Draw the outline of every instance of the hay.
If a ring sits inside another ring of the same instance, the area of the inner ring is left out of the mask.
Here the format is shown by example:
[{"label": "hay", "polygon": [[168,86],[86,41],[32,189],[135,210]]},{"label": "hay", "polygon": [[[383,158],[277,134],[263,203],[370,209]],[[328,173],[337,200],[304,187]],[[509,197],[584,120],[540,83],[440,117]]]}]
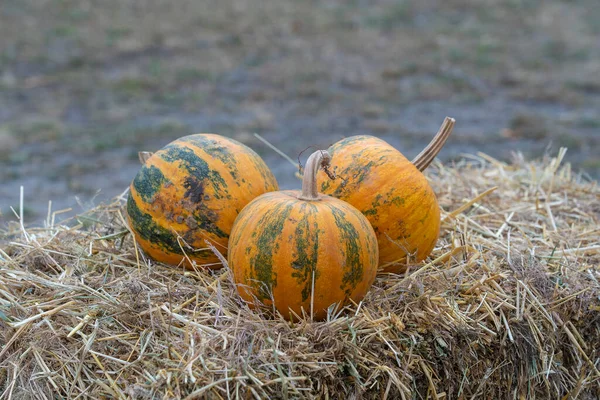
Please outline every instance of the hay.
[{"label": "hay", "polygon": [[518,157],[509,165],[483,155],[469,156],[452,167],[435,164],[427,170],[443,210],[443,232],[431,258],[400,276],[380,276],[364,301],[323,322],[288,323],[267,311],[252,312],[238,299],[226,269],[215,273],[163,267],[145,259],[137,250],[123,220],[123,197],[57,225],[50,214],[44,228],[29,228],[16,224],[7,227],[0,250],[0,397],[4,399],[43,398],[124,398],[147,399],[206,398],[387,398],[391,399],[522,398],[600,398],[600,191],[597,184],[573,175],[568,165],[560,166],[563,151],[557,157],[529,163]]}]

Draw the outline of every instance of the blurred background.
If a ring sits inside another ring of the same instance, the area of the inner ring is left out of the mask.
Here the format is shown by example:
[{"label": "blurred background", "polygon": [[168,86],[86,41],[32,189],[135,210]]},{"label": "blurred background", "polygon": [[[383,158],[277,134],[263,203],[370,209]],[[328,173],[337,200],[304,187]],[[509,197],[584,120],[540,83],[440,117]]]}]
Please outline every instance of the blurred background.
[{"label": "blurred background", "polygon": [[10,206],[18,210],[20,185],[24,186],[26,223],[45,219],[50,199],[55,210],[73,207],[72,215],[123,192],[139,168],[138,150],[154,151],[182,135],[210,131],[235,138],[254,148],[274,171],[283,188],[298,187],[293,166],[252,136],[257,132],[294,158],[309,145],[323,148],[345,136],[368,133],[388,140],[411,159],[431,140],[446,115],[456,118],[456,129],[439,157],[445,164],[478,150],[505,161],[519,150],[528,158],[557,153],[560,147],[568,147],[567,159],[585,180],[600,177],[600,8],[597,0],[438,0],[102,0],[0,0],[0,223],[14,219]]}]

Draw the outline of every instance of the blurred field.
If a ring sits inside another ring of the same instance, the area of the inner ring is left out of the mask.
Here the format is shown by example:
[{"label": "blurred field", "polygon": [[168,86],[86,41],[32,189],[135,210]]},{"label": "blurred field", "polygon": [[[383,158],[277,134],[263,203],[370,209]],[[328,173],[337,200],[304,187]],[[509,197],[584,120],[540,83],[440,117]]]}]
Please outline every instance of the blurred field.
[{"label": "blurred field", "polygon": [[155,150],[179,136],[199,132],[213,132],[231,136],[254,147],[273,168],[283,188],[295,186],[292,167],[251,136],[256,131],[293,157],[310,145],[325,147],[343,136],[368,133],[383,137],[412,158],[429,141],[446,115],[457,118],[456,130],[440,156],[445,163],[465,153],[482,151],[500,159],[510,158],[512,152],[521,151],[529,158],[556,152],[561,145],[569,148],[566,159],[596,179],[600,174],[600,12],[597,0],[563,1],[426,1],[363,1],[221,0],[217,1],[117,0],[90,1],[46,0],[3,0],[0,9],[0,181],[0,221],[12,219],[11,206],[18,206],[20,184],[25,186],[26,221],[37,221],[45,215],[50,199],[54,210],[72,206],[75,212],[122,192],[138,170],[137,150]]}]

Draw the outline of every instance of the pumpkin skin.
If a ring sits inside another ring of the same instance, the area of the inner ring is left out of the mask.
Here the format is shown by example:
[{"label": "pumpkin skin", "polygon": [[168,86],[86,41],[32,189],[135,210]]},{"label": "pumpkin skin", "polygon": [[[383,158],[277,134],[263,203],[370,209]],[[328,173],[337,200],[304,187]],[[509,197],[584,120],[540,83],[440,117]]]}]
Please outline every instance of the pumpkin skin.
[{"label": "pumpkin skin", "polygon": [[363,135],[345,138],[330,147],[332,171],[339,177],[332,182],[322,170],[318,176],[319,187],[322,192],[343,200],[353,205],[365,215],[375,230],[378,239],[380,269],[384,272],[400,273],[406,271],[407,257],[409,262],[420,262],[431,253],[438,239],[440,227],[440,211],[436,196],[423,174],[397,150],[386,142],[373,136]]},{"label": "pumpkin skin", "polygon": [[126,209],[129,223],[137,242],[147,255],[157,261],[174,265],[182,263],[188,268],[192,267],[189,261],[216,269],[222,267],[217,257],[206,245],[205,239],[209,240],[221,253],[225,254],[234,220],[246,204],[263,193],[278,190],[278,185],[272,173],[261,158],[248,147],[232,139],[214,134],[194,134],[175,140],[151,156],[141,168],[131,183]]},{"label": "pumpkin skin", "polygon": [[328,307],[335,303],[341,306],[352,300],[357,303],[365,296],[377,275],[378,250],[376,236],[367,219],[355,208],[349,204],[329,196],[319,195],[319,200],[311,201],[303,200],[300,191],[288,190],[264,194],[247,205],[238,216],[232,229],[228,253],[228,262],[240,296],[253,307],[255,298],[266,305],[274,306],[284,317],[294,319],[293,314],[311,316],[311,297],[313,301],[313,318],[318,321],[326,317]]}]

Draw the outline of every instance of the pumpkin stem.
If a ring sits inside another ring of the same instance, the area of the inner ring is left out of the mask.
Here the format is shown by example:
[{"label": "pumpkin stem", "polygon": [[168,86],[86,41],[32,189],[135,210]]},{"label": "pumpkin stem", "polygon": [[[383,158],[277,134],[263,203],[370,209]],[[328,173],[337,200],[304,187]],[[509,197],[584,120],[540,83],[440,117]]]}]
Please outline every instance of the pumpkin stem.
[{"label": "pumpkin stem", "polygon": [[450,135],[453,129],[455,123],[455,119],[448,117],[446,117],[437,134],[422,152],[411,161],[422,173],[431,163],[440,151]]},{"label": "pumpkin stem", "polygon": [[320,167],[323,168],[329,168],[331,157],[329,153],[325,150],[318,150],[309,156],[305,168],[303,176],[302,192],[298,199],[308,201],[315,201],[320,200],[317,188],[317,173]]},{"label": "pumpkin stem", "polygon": [[138,152],[138,157],[141,164],[144,165],[147,161],[153,154],[153,152],[140,151],[142,152]]}]

